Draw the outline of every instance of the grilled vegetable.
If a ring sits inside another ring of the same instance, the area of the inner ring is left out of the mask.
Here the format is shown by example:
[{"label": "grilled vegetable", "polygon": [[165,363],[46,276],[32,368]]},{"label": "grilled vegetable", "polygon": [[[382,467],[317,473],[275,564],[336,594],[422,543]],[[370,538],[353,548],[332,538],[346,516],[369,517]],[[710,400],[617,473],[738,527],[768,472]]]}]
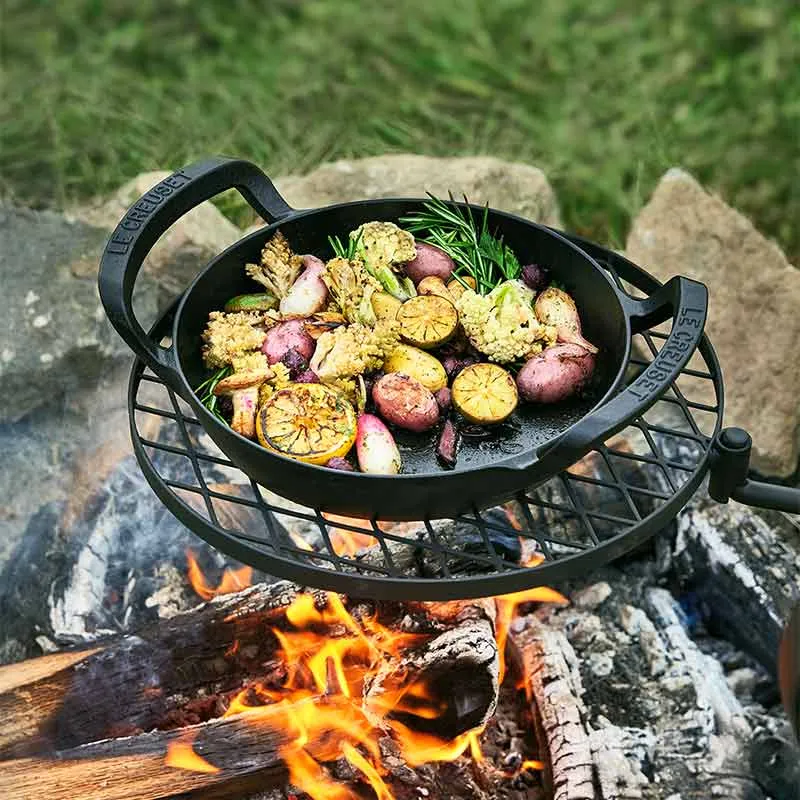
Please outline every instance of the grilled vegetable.
[{"label": "grilled vegetable", "polygon": [[591,376],[595,365],[595,355],[577,344],[559,344],[546,349],[540,354],[530,359],[517,374],[516,384],[520,394],[525,400],[543,404],[560,402],[573,396],[583,387]]},{"label": "grilled vegetable", "polygon": [[375,292],[371,298],[371,302],[374,313],[378,319],[387,319],[394,320],[398,311],[402,305],[402,302],[387,292]]},{"label": "grilled vegetable", "polygon": [[376,321],[376,314],[370,298],[380,289],[380,285],[366,270],[360,260],[337,257],[327,263],[322,277],[330,292],[331,297],[349,323],[356,322],[372,326]]},{"label": "grilled vegetable", "polygon": [[449,410],[452,404],[452,394],[450,388],[444,387],[433,394],[439,407],[442,412],[445,412]]},{"label": "grilled vegetable", "polygon": [[327,468],[334,469],[341,471],[347,471],[351,472],[355,471],[354,468],[349,461],[342,457],[337,456],[330,459],[325,465]]},{"label": "grilled vegetable", "polygon": [[429,276],[420,281],[417,287],[418,295],[437,295],[451,302],[455,301],[453,296],[442,279],[436,276]]},{"label": "grilled vegetable", "polygon": [[507,371],[495,364],[480,363],[465,368],[455,379],[452,386],[452,398],[455,408],[470,422],[486,425],[499,423],[508,418],[517,406],[518,399],[517,388],[512,377]]},{"label": "grilled vegetable", "polygon": [[451,468],[455,466],[457,458],[458,433],[454,423],[449,419],[444,422],[437,445],[437,456],[444,466]]},{"label": "grilled vegetable", "polygon": [[216,397],[230,396],[233,404],[233,414],[230,425],[234,431],[248,438],[254,438],[256,431],[255,417],[259,391],[259,387],[274,373],[267,368],[262,368],[235,373],[219,381],[214,388],[213,392]]},{"label": "grilled vegetable", "polygon": [[416,256],[405,265],[405,272],[415,284],[419,284],[424,278],[434,276],[446,281],[451,275],[455,266],[452,258],[439,248],[429,244],[419,242],[415,243]]},{"label": "grilled vegetable", "polygon": [[449,340],[455,334],[458,324],[458,313],[451,301],[436,295],[417,296],[404,303],[397,313],[396,319],[400,325],[400,331],[402,338],[411,344],[424,349],[429,349],[440,346]]},{"label": "grilled vegetable", "polygon": [[446,284],[447,288],[454,300],[457,300],[467,288],[475,290],[477,285],[475,279],[470,276],[459,276],[451,280]]},{"label": "grilled vegetable", "polygon": [[326,305],[328,298],[328,289],[322,277],[325,272],[325,264],[318,258],[312,255],[304,255],[303,260],[304,270],[293,284],[280,302],[279,311],[285,315],[291,315],[306,316],[322,310]]},{"label": "grilled vegetable", "polygon": [[338,392],[320,383],[293,383],[273,394],[258,411],[256,423],[258,439],[263,446],[288,457],[314,464],[324,464],[334,457],[346,455],[355,441],[357,422],[354,407]]},{"label": "grilled vegetable", "polygon": [[315,349],[315,343],[311,336],[306,332],[304,321],[300,319],[291,319],[279,323],[268,330],[261,349],[270,364],[274,364],[282,360],[290,350],[294,350],[307,361],[312,357]]},{"label": "grilled vegetable", "polygon": [[549,281],[549,270],[546,269],[536,264],[530,264],[523,267],[520,277],[529,288],[535,291],[539,291],[545,287]]},{"label": "grilled vegetable", "polygon": [[246,273],[254,280],[260,283],[277,298],[283,299],[297,279],[303,264],[303,258],[294,253],[282,232],[277,231],[265,245],[261,254],[260,264],[246,264],[245,269]]},{"label": "grilled vegetable", "polygon": [[435,392],[447,385],[447,376],[441,363],[434,357],[428,353],[415,347],[401,344],[395,347],[383,365],[383,371],[387,373],[401,373],[416,379],[431,392]]},{"label": "grilled vegetable", "polygon": [[544,290],[536,299],[534,309],[537,317],[542,324],[552,326],[556,328],[558,342],[580,345],[591,353],[597,353],[599,349],[589,342],[582,336],[580,319],[575,303],[571,296],[561,289],[551,286]]},{"label": "grilled vegetable", "polygon": [[396,444],[390,432],[379,418],[370,414],[363,414],[358,418],[357,429],[356,450],[360,471],[369,474],[398,474],[401,467],[401,457]]},{"label": "grilled vegetable", "polygon": [[415,432],[425,431],[437,423],[439,418],[439,409],[433,394],[414,378],[398,373],[383,375],[375,384],[372,390],[372,397],[379,413],[384,419],[401,428]]},{"label": "grilled vegetable", "polygon": [[251,311],[265,311],[273,309],[278,306],[278,300],[272,293],[257,293],[255,294],[245,294],[236,296],[227,301],[224,307],[224,312]]}]

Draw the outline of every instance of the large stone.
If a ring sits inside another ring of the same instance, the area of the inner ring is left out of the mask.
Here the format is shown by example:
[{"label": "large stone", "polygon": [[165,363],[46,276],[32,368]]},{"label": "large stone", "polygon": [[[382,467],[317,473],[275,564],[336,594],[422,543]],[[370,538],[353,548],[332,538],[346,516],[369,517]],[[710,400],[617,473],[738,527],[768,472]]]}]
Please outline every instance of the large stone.
[{"label": "large stone", "polygon": [[[679,273],[702,281],[709,287],[709,317],[706,329],[720,359],[725,381],[725,424],[741,426],[752,434],[755,446],[754,466],[763,472],[783,476],[790,475],[797,466],[800,417],[800,275],[774,243],[761,236],[748,219],[702,188],[694,178],[680,169],[671,169],[663,176],[648,204],[635,219],[627,241],[626,255],[663,281]],[[712,402],[714,397],[708,391],[705,397],[693,398]]]},{"label": "large stone", "polygon": [[[160,286],[171,295],[181,292],[208,261],[242,236],[241,231],[231,222],[210,202],[205,202],[190,211],[175,223],[158,241],[144,262],[144,270],[154,276]],[[111,196],[82,207],[72,209],[70,213],[75,219],[112,231],[132,204],[141,196],[171,173],[163,171],[154,171],[141,174],[123,185]],[[88,264],[84,266],[89,273],[96,272],[96,265]]]},{"label": "large stone", "polygon": [[[0,423],[19,420],[45,404],[53,404],[64,394],[93,386],[113,364],[130,357],[130,351],[107,322],[96,288],[97,267],[107,236],[106,231],[78,222],[69,222],[61,214],[0,207],[0,279],[5,307],[0,324]],[[144,320],[152,320],[156,310],[155,291],[146,282],[137,294],[136,307]],[[93,264],[92,274],[81,277],[86,264]]]},{"label": "large stone", "polygon": [[322,165],[305,176],[288,176],[275,180],[278,188],[292,207],[304,208],[354,200],[384,197],[424,197],[426,192],[445,198],[450,191],[458,198],[465,194],[472,203],[488,203],[497,209],[512,212],[558,228],[561,223],[555,195],[544,173],[536,167],[485,156],[444,158],[404,154],[395,154],[352,160],[342,160]]}]

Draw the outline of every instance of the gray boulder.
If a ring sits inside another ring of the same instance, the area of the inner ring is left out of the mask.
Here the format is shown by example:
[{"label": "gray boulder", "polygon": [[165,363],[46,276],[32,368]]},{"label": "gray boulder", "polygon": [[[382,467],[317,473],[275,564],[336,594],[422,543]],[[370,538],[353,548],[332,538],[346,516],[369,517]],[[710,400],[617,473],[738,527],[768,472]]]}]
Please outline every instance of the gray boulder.
[{"label": "gray boulder", "polygon": [[[800,418],[800,273],[788,261],[778,246],[761,235],[748,219],[705,190],[693,177],[680,169],[671,169],[663,176],[650,200],[635,220],[627,240],[626,255],[663,281],[679,273],[703,281],[709,288],[709,317],[706,329],[720,359],[725,379],[725,424],[741,426],[751,433],[755,446],[755,466],[763,472],[783,476],[791,474],[797,465]],[[693,398],[713,402],[713,396]]]},{"label": "gray boulder", "polygon": [[472,203],[488,203],[495,208],[509,211],[558,228],[561,224],[556,197],[544,173],[536,167],[485,156],[442,158],[405,154],[395,154],[352,160],[341,160],[323,165],[304,176],[287,176],[276,180],[277,187],[291,206],[303,208],[361,199],[384,197],[424,197],[426,192],[443,197],[452,192],[457,198],[465,194]]},{"label": "gray boulder", "polygon": [[[96,384],[113,363],[130,357],[130,351],[111,327],[104,314],[96,288],[97,267],[108,235],[106,231],[78,222],[71,222],[56,213],[0,207],[0,278],[6,309],[0,322],[0,423],[18,420],[67,393]],[[155,291],[145,283],[136,294],[136,306],[145,324],[153,319],[156,311]]]}]

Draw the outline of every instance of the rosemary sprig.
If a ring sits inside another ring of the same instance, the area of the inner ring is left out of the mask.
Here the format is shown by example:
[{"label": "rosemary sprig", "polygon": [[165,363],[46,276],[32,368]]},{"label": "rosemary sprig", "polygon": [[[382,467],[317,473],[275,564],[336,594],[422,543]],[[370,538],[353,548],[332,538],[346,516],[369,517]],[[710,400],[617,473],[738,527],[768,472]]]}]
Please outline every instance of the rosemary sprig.
[{"label": "rosemary sprig", "polygon": [[222,415],[218,407],[218,402],[219,398],[214,394],[214,390],[219,382],[230,375],[233,370],[229,364],[228,366],[221,368],[194,390],[199,397],[201,403],[212,413],[223,422],[227,424],[228,422]]},{"label": "rosemary sprig", "polygon": [[502,281],[519,277],[521,266],[512,249],[505,244],[502,237],[493,236],[489,229],[488,204],[484,209],[479,221],[475,220],[474,212],[469,209],[462,209],[455,205],[452,195],[449,203],[429,194],[430,200],[424,204],[424,211],[400,219],[410,232],[423,234],[420,239],[440,248],[450,256],[456,264],[456,278],[465,273],[474,279],[478,293],[486,294]]}]

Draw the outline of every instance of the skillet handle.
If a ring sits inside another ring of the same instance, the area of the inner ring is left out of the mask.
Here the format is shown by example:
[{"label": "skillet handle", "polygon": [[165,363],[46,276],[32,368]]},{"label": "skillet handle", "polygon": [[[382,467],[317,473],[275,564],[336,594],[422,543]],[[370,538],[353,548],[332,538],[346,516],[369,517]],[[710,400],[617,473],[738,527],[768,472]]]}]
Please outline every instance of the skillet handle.
[{"label": "skillet handle", "polygon": [[708,294],[706,285],[682,276],[675,276],[646,298],[639,301],[622,294],[623,305],[630,319],[633,334],[644,331],[672,316],[673,322],[670,334],[653,362],[628,386],[609,401],[584,417],[553,442],[542,447],[537,453],[537,461],[546,454],[553,459],[555,468],[560,469],[566,468],[649,409],[676,378],[693,354],[702,337],[707,314]]},{"label": "skillet handle", "polygon": [[151,340],[136,319],[132,307],[132,295],[136,279],[145,258],[160,236],[176,221],[193,208],[227,189],[236,188],[253,209],[270,224],[289,215],[293,210],[279,194],[271,181],[258,167],[247,161],[223,157],[215,157],[180,169],[145,193],[127,212],[111,236],[101,259],[98,281],[99,294],[109,320],[123,339],[146,365],[178,394],[186,395],[178,372],[176,357],[172,347],[162,347]]}]

